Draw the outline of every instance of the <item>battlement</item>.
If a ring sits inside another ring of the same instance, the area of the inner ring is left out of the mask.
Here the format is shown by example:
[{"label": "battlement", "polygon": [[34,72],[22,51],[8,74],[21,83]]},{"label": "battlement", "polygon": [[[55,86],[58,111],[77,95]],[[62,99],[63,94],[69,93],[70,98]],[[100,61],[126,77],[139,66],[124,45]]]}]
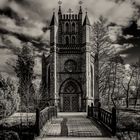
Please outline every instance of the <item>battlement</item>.
[{"label": "battlement", "polygon": [[79,18],[78,14],[63,14],[62,16],[61,14],[61,19],[64,20],[79,20]]}]

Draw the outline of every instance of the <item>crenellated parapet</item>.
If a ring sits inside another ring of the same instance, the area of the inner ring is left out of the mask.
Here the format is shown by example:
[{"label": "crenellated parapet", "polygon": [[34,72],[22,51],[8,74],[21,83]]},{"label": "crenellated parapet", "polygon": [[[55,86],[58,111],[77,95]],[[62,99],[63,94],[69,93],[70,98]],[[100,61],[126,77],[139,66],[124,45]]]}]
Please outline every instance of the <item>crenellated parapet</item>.
[{"label": "crenellated parapet", "polygon": [[79,20],[80,19],[78,14],[64,14],[60,16],[61,18],[61,20]]}]

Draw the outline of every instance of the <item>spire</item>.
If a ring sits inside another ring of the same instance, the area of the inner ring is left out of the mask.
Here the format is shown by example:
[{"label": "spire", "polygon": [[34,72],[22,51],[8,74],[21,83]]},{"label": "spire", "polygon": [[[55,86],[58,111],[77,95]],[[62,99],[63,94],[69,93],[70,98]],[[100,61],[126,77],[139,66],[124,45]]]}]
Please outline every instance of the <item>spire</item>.
[{"label": "spire", "polygon": [[82,14],[82,6],[80,6],[79,14]]},{"label": "spire", "polygon": [[51,21],[50,26],[55,25],[57,26],[58,24],[56,19],[55,12],[53,12],[52,20]]},{"label": "spire", "polygon": [[87,25],[91,26],[87,13],[86,11],[86,15],[83,23],[83,26]]},{"label": "spire", "polygon": [[61,9],[62,1],[60,0],[58,1],[59,7],[58,13],[59,15],[62,14]]},{"label": "spire", "polygon": [[79,1],[80,8],[79,13],[80,14],[82,14],[82,6],[83,2],[81,1]]},{"label": "spire", "polygon": [[59,6],[58,14],[61,14],[61,6]]}]

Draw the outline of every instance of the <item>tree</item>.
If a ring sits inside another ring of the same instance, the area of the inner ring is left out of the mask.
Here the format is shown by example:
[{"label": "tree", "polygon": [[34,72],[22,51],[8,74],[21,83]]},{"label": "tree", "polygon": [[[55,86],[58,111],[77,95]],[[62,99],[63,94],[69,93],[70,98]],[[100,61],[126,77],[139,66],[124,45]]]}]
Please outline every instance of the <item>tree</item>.
[{"label": "tree", "polygon": [[33,98],[35,104],[35,108],[40,108],[40,105],[42,98],[44,99],[42,96],[42,92],[45,90],[41,90],[44,88],[41,86],[41,82],[39,83],[36,79],[36,82],[34,82],[35,92]]},{"label": "tree", "polygon": [[135,90],[134,91],[134,95],[133,96],[135,100],[134,101],[134,109],[136,107],[138,98],[140,97],[140,60],[134,64],[132,64],[132,67],[134,71],[133,74],[134,72],[133,76],[132,85],[133,86]]},{"label": "tree", "polygon": [[35,93],[33,82],[34,78],[35,78],[34,71],[34,64],[35,66],[34,60],[34,56],[33,51],[32,51],[30,46],[26,45],[26,46],[24,45],[22,49],[17,55],[16,66],[13,66],[17,76],[19,80],[19,83],[18,92],[21,98],[21,110],[27,111],[28,113],[28,111],[33,109],[34,107],[34,102],[33,98]]},{"label": "tree", "polygon": [[116,107],[119,105],[119,102],[120,98],[124,95],[121,93],[123,93],[122,82],[124,74],[124,64],[123,59],[118,55],[116,55],[110,59],[110,71],[108,84],[109,90],[107,91],[108,93],[108,107],[110,103],[110,97],[113,104],[115,108]]},{"label": "tree", "polygon": [[[126,106],[128,109],[129,105],[129,100],[130,96],[135,99],[134,103],[134,107],[136,106],[138,97],[139,97],[140,93],[140,79],[139,81],[140,77],[140,62],[136,62],[135,64],[131,64],[129,68],[129,69],[126,70],[122,85],[123,85],[124,90],[126,97]],[[132,97],[131,95],[130,92],[131,93],[133,93]]]},{"label": "tree", "polygon": [[113,50],[111,46],[111,41],[109,37],[107,25],[106,22],[108,21],[101,16],[99,19],[99,21],[95,22],[92,29],[92,35],[91,39],[93,44],[92,45],[92,53],[93,51],[95,58],[94,56],[95,76],[95,94],[98,96],[102,96],[107,87],[106,81],[107,83],[107,77],[106,77],[109,73],[108,69],[109,61],[108,61],[112,54],[113,54]]},{"label": "tree", "polygon": [[6,117],[10,115],[16,111],[17,111],[20,103],[20,99],[18,94],[17,93],[17,89],[15,85],[12,83],[16,83],[13,81],[12,81],[10,77],[6,77],[1,74],[0,75],[0,118]]},{"label": "tree", "polygon": [[119,99],[121,98],[123,90],[122,87],[122,80],[124,73],[124,66],[123,59],[117,54],[112,42],[109,36],[109,33],[107,25],[107,20],[105,19],[101,16],[98,21],[94,23],[93,28],[92,43],[93,41],[92,48],[92,52],[94,53],[94,57],[95,83],[95,94],[99,96],[102,101],[102,103],[104,103],[108,105],[108,108],[110,108],[110,104],[112,101],[112,103],[115,108],[118,104],[119,106]]}]

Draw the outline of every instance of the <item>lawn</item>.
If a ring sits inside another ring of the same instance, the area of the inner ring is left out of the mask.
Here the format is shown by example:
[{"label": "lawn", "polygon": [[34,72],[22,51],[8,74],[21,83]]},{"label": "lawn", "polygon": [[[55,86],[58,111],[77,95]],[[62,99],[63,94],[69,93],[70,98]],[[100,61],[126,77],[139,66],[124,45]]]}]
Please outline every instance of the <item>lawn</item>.
[{"label": "lawn", "polygon": [[32,126],[35,124],[35,115],[36,117],[35,113],[14,113],[14,114],[7,118],[5,118],[1,120],[0,121],[0,126],[5,127],[3,128],[8,128],[21,125],[22,123],[22,126],[29,126],[27,125]]},{"label": "lawn", "polygon": [[117,111],[117,136],[118,136],[120,140],[140,140],[140,111],[125,109],[127,110],[121,110]]}]

